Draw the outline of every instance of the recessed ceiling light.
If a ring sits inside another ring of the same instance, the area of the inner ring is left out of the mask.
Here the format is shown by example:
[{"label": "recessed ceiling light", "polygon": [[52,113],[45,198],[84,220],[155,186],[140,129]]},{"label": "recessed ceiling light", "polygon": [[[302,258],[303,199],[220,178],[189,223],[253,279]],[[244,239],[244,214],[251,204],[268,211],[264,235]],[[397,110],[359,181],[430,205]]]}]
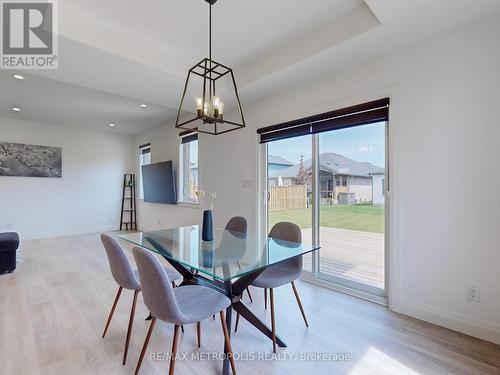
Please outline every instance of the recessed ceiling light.
[{"label": "recessed ceiling light", "polygon": [[115,127],[115,124],[113,123],[109,123],[110,128],[111,127]]},{"label": "recessed ceiling light", "polygon": [[12,107],[12,109],[11,107],[12,111],[16,112],[20,112],[22,110],[18,107]]},{"label": "recessed ceiling light", "polygon": [[143,108],[147,108],[147,104],[141,104],[140,107]]},{"label": "recessed ceiling light", "polygon": [[18,74],[14,74],[13,77],[18,80],[23,80],[24,78],[24,76]]}]

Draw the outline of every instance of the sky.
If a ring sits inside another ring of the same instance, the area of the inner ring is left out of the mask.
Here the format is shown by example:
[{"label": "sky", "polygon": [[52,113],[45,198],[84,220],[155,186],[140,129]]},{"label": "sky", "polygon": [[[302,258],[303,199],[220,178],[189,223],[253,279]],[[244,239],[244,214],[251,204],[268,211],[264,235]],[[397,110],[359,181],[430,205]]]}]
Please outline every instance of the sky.
[{"label": "sky", "polygon": [[[357,127],[326,132],[319,135],[319,153],[330,152],[342,155],[359,162],[370,162],[380,167],[385,167],[385,122],[381,122]],[[284,158],[295,164],[300,163],[300,156],[304,155],[304,160],[311,159],[311,135],[293,138],[268,143],[268,151],[269,155],[276,155]]]}]

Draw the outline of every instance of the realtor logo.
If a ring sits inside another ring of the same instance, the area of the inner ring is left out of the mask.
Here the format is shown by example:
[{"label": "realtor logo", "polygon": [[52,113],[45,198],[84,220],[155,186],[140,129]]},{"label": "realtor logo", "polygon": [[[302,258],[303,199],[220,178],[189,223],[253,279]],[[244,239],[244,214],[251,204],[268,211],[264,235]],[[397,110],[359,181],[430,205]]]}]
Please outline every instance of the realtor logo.
[{"label": "realtor logo", "polygon": [[1,55],[0,67],[4,69],[56,69],[58,60],[57,51],[57,36],[56,29],[57,23],[55,17],[55,3],[51,2],[3,2],[1,7],[2,11],[1,20],[2,20]]}]

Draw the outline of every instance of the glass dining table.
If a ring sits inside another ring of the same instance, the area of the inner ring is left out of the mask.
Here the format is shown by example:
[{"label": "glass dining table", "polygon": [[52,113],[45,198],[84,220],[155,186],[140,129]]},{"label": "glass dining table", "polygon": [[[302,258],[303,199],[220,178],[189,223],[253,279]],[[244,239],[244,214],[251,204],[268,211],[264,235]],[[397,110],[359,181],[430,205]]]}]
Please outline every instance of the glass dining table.
[{"label": "glass dining table", "polygon": [[[226,319],[229,333],[231,330],[232,309],[270,339],[272,339],[271,329],[251,312],[242,302],[242,295],[245,290],[266,268],[279,263],[320,249],[311,245],[268,238],[259,239],[257,235],[224,230],[220,234],[220,240],[207,242],[201,240],[201,228],[197,225],[186,226],[149,232],[139,232],[120,235],[119,238],[155,253],[166,259],[183,277],[182,285],[201,285],[217,290],[231,299],[232,303],[226,310]],[[223,375],[229,374],[229,363],[226,358],[223,368]],[[286,347],[285,342],[276,335],[276,343],[281,347]]]}]

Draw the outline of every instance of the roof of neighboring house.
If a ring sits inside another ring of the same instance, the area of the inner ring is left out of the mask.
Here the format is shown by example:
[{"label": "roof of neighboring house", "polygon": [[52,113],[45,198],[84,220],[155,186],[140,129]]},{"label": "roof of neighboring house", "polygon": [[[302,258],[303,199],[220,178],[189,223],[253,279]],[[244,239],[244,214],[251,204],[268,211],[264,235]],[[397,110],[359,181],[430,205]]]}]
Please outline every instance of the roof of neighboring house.
[{"label": "roof of neighboring house", "polygon": [[[384,173],[384,168],[381,168],[369,162],[358,162],[341,155],[327,152],[320,155],[320,171],[322,171],[338,175],[344,175],[368,177],[372,174]],[[276,172],[269,177],[272,178],[276,178],[280,177],[285,178],[295,178],[298,174],[300,164],[296,164],[281,171]],[[305,169],[310,169],[312,163],[311,158],[302,162]]]},{"label": "roof of neighboring house", "polygon": [[268,155],[268,163],[271,164],[285,165],[292,166],[293,164],[293,163],[279,156],[273,155]]}]

